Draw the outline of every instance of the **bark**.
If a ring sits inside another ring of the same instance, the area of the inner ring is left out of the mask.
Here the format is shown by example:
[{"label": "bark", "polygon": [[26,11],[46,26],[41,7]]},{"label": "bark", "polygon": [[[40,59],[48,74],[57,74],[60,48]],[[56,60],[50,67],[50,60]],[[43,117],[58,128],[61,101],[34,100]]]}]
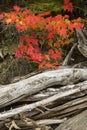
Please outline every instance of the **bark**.
[{"label": "bark", "polygon": [[[55,70],[42,73],[31,77],[27,79],[25,79],[16,83],[11,84],[7,85],[0,85],[0,108],[1,108],[8,105],[18,101],[23,98],[29,96],[33,94],[35,94],[40,91],[54,85],[63,85],[71,84],[79,82],[80,80],[82,81],[87,79],[87,69],[61,69],[59,70]],[[57,86],[59,87],[61,86]]]}]

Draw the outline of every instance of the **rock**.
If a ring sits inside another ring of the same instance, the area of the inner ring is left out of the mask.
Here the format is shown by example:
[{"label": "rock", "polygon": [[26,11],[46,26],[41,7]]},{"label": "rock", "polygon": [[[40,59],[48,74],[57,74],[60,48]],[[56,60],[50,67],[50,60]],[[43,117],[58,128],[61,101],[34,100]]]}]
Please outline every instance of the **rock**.
[{"label": "rock", "polygon": [[86,110],[81,113],[67,120],[62,124],[58,126],[55,130],[87,130],[87,110]]}]

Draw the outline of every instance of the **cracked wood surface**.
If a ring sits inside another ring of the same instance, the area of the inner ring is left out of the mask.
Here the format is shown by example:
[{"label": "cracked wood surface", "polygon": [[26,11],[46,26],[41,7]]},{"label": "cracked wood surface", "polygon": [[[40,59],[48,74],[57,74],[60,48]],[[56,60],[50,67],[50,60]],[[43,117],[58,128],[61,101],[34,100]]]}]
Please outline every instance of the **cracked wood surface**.
[{"label": "cracked wood surface", "polygon": [[22,80],[16,83],[5,85],[0,85],[0,108],[7,106],[10,104],[14,103],[25,97],[29,96],[33,94],[35,94],[40,91],[54,85],[62,85],[62,86],[64,85],[76,83],[80,81],[87,80],[87,69],[72,69],[68,68],[70,69],[64,69],[56,70],[45,72],[42,73],[31,77],[27,79]]}]

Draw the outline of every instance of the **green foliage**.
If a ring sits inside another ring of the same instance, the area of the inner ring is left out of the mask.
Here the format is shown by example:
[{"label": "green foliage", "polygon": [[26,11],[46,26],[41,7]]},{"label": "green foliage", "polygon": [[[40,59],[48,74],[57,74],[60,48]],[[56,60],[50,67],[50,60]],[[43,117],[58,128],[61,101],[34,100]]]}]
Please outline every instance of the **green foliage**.
[{"label": "green foliage", "polygon": [[9,0],[1,0],[0,3],[0,10],[3,11],[11,10],[14,5],[16,5],[20,6],[24,8],[28,8],[27,7],[31,9],[33,13],[37,14],[48,11],[53,12],[61,13],[60,12],[63,5],[63,0],[36,0],[38,1],[34,0],[13,0],[15,1]]},{"label": "green foliage", "polygon": [[60,1],[54,0],[39,0],[41,1],[36,1],[28,5],[30,9],[31,9],[33,13],[37,14],[48,11],[53,12],[60,13],[62,8],[63,4],[61,0]]}]

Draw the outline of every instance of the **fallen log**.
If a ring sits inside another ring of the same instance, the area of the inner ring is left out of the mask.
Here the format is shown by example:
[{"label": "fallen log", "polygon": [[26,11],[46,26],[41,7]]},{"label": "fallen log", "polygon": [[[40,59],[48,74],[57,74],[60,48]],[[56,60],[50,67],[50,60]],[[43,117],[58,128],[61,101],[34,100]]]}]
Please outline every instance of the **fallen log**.
[{"label": "fallen log", "polygon": [[[47,118],[46,119],[50,118],[54,118],[54,117],[58,118],[67,117],[65,116],[70,116],[74,113],[78,112],[79,110],[82,111],[82,110],[87,108],[87,103],[86,105],[87,101],[87,92],[84,93],[82,92],[78,93],[77,93],[66,97],[59,100],[59,98],[57,101],[53,102],[49,103],[51,104],[47,104],[44,106],[40,106],[40,107],[35,109],[31,111],[26,112],[25,115],[25,116],[33,118],[35,120],[39,119],[43,119]],[[31,103],[29,102],[28,102],[29,104]],[[16,107],[18,107],[17,105]]]},{"label": "fallen log", "polygon": [[[62,89],[66,88],[62,86],[63,87],[54,86],[52,87],[51,87],[41,91],[38,93],[34,95],[29,96],[24,98],[18,102],[19,104],[22,103],[28,103],[42,100],[49,97],[58,93],[60,93],[61,87]],[[87,92],[83,93],[79,93],[75,95],[70,96],[72,95],[69,96],[71,97],[67,97],[66,100],[70,99],[68,100],[70,100],[84,96],[86,93]]]},{"label": "fallen log", "polygon": [[0,85],[0,108],[7,106],[10,104],[11,104],[18,101],[23,98],[29,96],[33,94],[35,94],[40,91],[54,85],[62,85],[62,86],[64,85],[76,83],[80,81],[82,81],[87,80],[87,69],[76,69],[72,68],[74,69],[68,68],[70,69],[63,69],[50,71],[39,74],[31,77],[27,79],[25,79],[16,83],[11,84],[7,85]]},{"label": "fallen log", "polygon": [[[60,99],[67,98],[65,97],[70,96],[74,94],[81,93],[81,92],[85,94],[87,93],[87,81],[84,81],[84,82],[73,85],[68,85],[61,88],[60,89],[59,93],[47,98],[37,102],[27,105],[17,108],[7,111],[6,112],[0,113],[0,120],[1,120],[14,116],[14,115],[28,111],[31,111],[36,108],[40,106],[45,106],[43,105],[49,104],[57,100],[58,102]],[[87,102],[86,105],[87,107]]]},{"label": "fallen log", "polygon": [[81,97],[73,100],[68,101],[65,103],[56,107],[54,107],[48,110],[43,113],[41,113],[37,115],[36,114],[33,118],[36,120],[39,119],[43,119],[47,117],[47,118],[51,118],[55,117],[58,118],[56,117],[61,118],[65,117],[70,116],[75,112],[79,110],[81,110],[85,108],[87,108],[87,96],[83,96],[85,97]]}]

